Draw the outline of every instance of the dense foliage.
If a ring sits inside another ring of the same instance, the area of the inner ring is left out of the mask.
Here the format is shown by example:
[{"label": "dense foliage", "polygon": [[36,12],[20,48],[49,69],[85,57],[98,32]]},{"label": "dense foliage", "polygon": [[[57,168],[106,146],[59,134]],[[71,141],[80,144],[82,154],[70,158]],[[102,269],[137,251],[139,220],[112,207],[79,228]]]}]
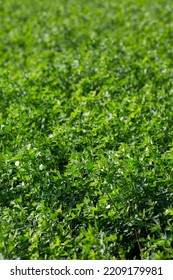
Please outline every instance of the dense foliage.
[{"label": "dense foliage", "polygon": [[1,258],[10,259],[167,259],[173,259],[173,67],[173,1],[165,0],[87,0],[54,0],[30,1],[0,0],[0,172],[0,248]]}]

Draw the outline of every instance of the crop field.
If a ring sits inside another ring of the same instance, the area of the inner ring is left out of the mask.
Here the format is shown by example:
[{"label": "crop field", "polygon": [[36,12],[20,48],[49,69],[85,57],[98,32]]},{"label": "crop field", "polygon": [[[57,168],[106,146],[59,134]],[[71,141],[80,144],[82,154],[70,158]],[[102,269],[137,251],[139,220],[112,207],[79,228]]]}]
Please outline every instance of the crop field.
[{"label": "crop field", "polygon": [[112,260],[143,259],[173,259],[173,0],[48,0],[17,0],[0,0],[0,259],[47,260],[56,259],[89,260],[104,259]]}]

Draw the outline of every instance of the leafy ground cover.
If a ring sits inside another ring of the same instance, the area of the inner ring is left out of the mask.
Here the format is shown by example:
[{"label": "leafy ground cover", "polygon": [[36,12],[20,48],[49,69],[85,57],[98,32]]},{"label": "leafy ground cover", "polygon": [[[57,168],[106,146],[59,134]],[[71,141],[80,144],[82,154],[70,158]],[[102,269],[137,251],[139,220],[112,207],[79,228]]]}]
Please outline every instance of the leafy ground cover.
[{"label": "leafy ground cover", "polygon": [[0,166],[0,252],[2,258],[13,259],[173,259],[173,65],[173,1],[124,0],[118,1],[106,0],[87,0],[31,1],[0,0]]}]

